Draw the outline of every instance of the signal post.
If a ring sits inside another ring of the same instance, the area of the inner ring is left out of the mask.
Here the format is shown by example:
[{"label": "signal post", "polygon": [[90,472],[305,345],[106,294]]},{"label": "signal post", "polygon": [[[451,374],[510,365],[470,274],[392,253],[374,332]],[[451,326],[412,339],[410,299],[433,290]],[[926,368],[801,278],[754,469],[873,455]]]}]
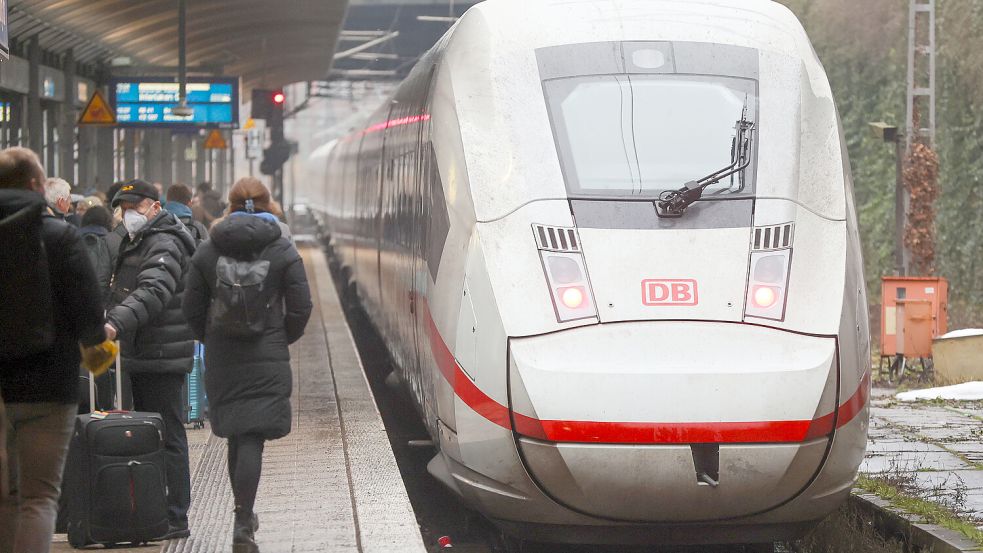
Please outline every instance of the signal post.
[{"label": "signal post", "polygon": [[272,194],[282,207],[284,203],[284,197],[282,167],[289,158],[291,153],[291,148],[284,135],[284,110],[285,96],[282,90],[254,89],[252,97],[252,119],[265,119],[270,132],[270,146],[263,151],[263,158],[260,164],[260,172],[272,177]]}]

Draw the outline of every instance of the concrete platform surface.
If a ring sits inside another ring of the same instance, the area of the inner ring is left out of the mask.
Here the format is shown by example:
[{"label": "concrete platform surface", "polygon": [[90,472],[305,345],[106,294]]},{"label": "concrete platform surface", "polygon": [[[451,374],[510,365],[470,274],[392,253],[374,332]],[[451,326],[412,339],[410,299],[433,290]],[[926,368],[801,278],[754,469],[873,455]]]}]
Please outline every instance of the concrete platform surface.
[{"label": "concrete platform surface", "polygon": [[[256,537],[263,553],[337,552],[342,553],[422,553],[426,551],[419,528],[345,318],[323,253],[317,248],[302,248],[315,309],[303,338],[290,348],[294,372],[293,431],[285,438],[267,443],[256,511],[262,523]],[[231,551],[233,503],[226,467],[226,442],[206,431],[192,431],[192,508],[189,514],[192,537],[141,548],[113,550],[129,552],[206,553]],[[55,552],[71,551],[60,535],[55,537]]]},{"label": "concrete platform surface", "polygon": [[922,497],[945,505],[967,520],[979,525],[983,523],[983,419],[980,402],[894,402],[892,390],[876,388],[872,396],[871,421],[866,458],[860,469],[862,473],[884,476]]}]

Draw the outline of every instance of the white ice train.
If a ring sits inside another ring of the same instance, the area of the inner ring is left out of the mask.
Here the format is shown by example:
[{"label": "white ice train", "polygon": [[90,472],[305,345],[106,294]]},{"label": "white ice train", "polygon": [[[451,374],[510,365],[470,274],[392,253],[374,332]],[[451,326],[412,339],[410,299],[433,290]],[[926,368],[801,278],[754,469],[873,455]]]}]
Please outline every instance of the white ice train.
[{"label": "white ice train", "polygon": [[321,176],[302,192],[322,215],[335,257],[387,346],[439,450],[428,470],[469,504],[508,531],[532,539],[597,543],[758,543],[798,536],[846,499],[865,451],[868,421],[869,333],[861,255],[847,154],[827,78],[797,18],[778,3],[759,0],[490,0],[472,7],[418,64],[388,103],[364,126],[311,160]]}]

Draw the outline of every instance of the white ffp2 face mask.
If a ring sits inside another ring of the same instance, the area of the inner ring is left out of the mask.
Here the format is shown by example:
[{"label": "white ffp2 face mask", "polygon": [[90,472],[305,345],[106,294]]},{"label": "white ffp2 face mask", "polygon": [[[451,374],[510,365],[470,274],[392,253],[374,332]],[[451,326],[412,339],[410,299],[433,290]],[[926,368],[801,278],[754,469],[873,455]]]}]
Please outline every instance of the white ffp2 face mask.
[{"label": "white ffp2 face mask", "polygon": [[123,223],[128,233],[130,234],[131,238],[149,222],[147,216],[131,209],[132,210],[126,210],[123,214]]}]

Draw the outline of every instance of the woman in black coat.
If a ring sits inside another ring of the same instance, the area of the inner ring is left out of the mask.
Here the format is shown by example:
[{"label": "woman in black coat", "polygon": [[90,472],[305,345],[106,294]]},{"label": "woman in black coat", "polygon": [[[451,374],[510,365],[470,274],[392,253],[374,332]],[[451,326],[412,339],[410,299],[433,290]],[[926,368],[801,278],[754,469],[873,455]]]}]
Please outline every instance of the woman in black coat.
[{"label": "woman in black coat", "polygon": [[[264,441],[285,437],[290,431],[292,378],[288,346],[302,336],[312,309],[309,289],[302,259],[290,241],[283,237],[277,219],[271,212],[277,209],[264,185],[255,179],[242,179],[233,187],[229,197],[231,214],[212,228],[209,240],[201,244],[192,259],[186,282],[183,310],[195,336],[205,344],[205,387],[209,402],[209,416],[212,432],[228,439],[229,475],[235,497],[236,512],[233,539],[233,553],[258,553],[253,536],[258,524],[253,509],[260,476]],[[227,268],[231,262],[269,261],[269,267],[262,285],[271,303],[265,311],[265,322],[260,321],[261,334],[248,338],[232,336],[216,327],[213,299],[225,292],[217,293],[217,264]]]}]

